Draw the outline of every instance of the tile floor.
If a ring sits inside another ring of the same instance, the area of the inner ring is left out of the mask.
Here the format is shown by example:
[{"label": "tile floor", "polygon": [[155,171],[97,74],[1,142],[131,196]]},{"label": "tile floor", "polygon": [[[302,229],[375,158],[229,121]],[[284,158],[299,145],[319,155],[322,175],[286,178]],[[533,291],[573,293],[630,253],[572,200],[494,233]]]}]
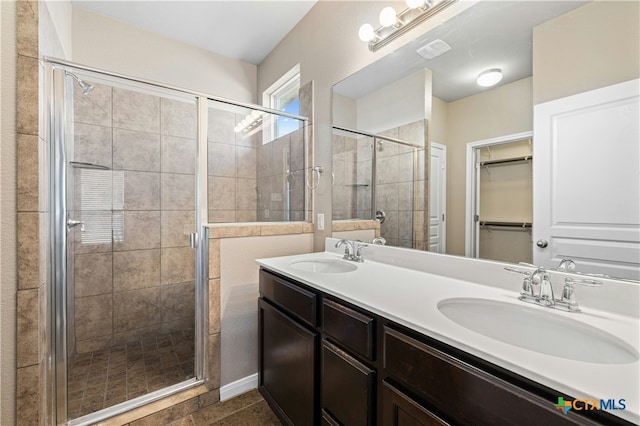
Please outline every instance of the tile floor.
[{"label": "tile floor", "polygon": [[147,337],[143,339],[98,351],[76,355],[69,364],[68,377],[68,402],[69,418],[76,418],[186,380],[194,376],[194,336],[193,329],[164,335]]},{"label": "tile floor", "polygon": [[216,403],[212,405],[205,407],[189,415],[173,421],[163,426],[270,426],[281,426],[282,424],[270,408],[256,388],[248,392],[223,402]]}]

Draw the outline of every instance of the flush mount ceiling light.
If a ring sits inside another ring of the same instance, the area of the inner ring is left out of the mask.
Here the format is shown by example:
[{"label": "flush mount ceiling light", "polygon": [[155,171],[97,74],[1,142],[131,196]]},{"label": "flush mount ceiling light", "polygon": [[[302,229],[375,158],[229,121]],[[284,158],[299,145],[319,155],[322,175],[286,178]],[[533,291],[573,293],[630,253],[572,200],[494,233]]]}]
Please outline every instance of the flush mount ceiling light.
[{"label": "flush mount ceiling light", "polygon": [[477,84],[483,87],[488,87],[493,86],[502,80],[503,76],[501,70],[496,68],[497,69],[490,69],[482,72],[478,75],[477,80]]},{"label": "flush mount ceiling light", "polygon": [[383,8],[379,15],[380,27],[376,29],[370,24],[366,23],[361,26],[358,33],[361,40],[367,42],[370,50],[375,51],[442,10],[458,0],[406,0],[407,8],[398,14],[393,7],[387,7]]}]

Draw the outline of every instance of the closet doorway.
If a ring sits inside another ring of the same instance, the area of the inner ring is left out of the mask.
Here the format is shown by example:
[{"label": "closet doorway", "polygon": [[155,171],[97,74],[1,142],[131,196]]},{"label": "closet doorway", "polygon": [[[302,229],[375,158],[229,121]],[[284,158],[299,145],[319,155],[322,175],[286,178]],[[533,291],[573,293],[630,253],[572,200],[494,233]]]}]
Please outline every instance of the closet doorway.
[{"label": "closet doorway", "polygon": [[521,262],[531,263],[532,259],[532,147],[532,131],[467,144],[466,256],[516,263]]}]

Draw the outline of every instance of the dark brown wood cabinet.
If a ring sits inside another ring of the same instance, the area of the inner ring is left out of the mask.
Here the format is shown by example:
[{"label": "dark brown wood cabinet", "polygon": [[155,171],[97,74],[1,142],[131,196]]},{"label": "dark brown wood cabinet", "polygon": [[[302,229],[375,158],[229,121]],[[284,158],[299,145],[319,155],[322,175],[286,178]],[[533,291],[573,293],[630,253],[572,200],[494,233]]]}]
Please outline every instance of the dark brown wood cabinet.
[{"label": "dark brown wood cabinet", "polygon": [[285,425],[316,425],[319,418],[319,361],[320,333],[313,327],[317,326],[319,294],[274,274],[261,269],[259,286],[261,296],[258,302],[259,322],[259,390]]},{"label": "dark brown wood cabinet", "polygon": [[357,426],[373,426],[375,421],[375,386],[376,377],[375,370],[362,363],[345,351],[324,339],[322,346],[321,401],[322,408],[341,424]]},{"label": "dark brown wood cabinet", "polygon": [[562,413],[553,406],[558,397],[570,398],[544,386],[351,304],[279,275],[261,269],[260,273],[259,328],[260,337],[259,374],[259,389],[284,424],[300,426],[373,426],[512,425],[516,426],[537,425],[558,426],[581,425],[610,425],[631,426],[629,422],[605,412]]},{"label": "dark brown wood cabinet", "polygon": [[385,327],[383,341],[383,366],[385,373],[446,417],[451,423],[483,426],[502,425],[534,426],[543,424],[563,426],[593,424],[585,419],[570,413],[566,415],[559,411],[548,401],[532,393],[481,370],[390,327]]},{"label": "dark brown wood cabinet", "polygon": [[385,381],[382,387],[382,425],[387,426],[447,426],[450,425],[425,408],[392,385]]}]

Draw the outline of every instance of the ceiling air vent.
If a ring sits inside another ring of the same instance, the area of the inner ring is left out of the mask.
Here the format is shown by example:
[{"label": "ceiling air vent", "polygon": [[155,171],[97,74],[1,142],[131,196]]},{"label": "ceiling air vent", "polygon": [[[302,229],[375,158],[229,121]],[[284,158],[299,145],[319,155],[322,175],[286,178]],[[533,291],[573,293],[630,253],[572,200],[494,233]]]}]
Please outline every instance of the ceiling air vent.
[{"label": "ceiling air vent", "polygon": [[451,46],[442,40],[437,39],[417,49],[416,53],[426,59],[429,60],[433,59],[451,50]]}]

